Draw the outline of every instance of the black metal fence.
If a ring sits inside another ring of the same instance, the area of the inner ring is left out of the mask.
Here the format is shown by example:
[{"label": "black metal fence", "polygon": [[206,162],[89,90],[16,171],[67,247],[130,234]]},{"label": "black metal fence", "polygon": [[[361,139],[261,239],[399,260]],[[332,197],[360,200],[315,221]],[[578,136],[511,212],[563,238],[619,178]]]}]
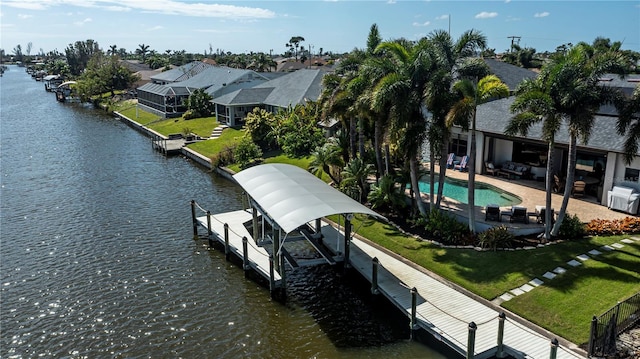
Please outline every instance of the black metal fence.
[{"label": "black metal fence", "polygon": [[588,349],[589,356],[595,356],[599,357],[606,356],[611,356],[616,354],[616,342],[617,336],[632,326],[640,320],[640,292],[619,303],[603,314],[598,317],[594,316],[591,323],[590,339]]}]

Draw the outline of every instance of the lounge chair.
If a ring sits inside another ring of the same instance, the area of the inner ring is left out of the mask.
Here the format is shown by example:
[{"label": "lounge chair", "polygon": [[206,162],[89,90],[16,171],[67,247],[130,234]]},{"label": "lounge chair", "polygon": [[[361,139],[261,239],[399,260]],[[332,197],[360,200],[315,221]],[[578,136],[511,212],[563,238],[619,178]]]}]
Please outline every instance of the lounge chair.
[{"label": "lounge chair", "polygon": [[466,170],[467,169],[468,157],[469,156],[463,156],[459,164],[454,165],[454,170],[456,170],[456,169],[462,172]]},{"label": "lounge chair", "polygon": [[487,204],[486,208],[485,209],[485,220],[488,221],[490,220],[495,221],[501,222],[501,212],[499,206],[496,204]]},{"label": "lounge chair", "polygon": [[[546,220],[546,206],[541,205],[537,205],[539,206],[536,206],[536,213],[535,211],[536,218],[536,222],[540,224],[544,224]],[[550,211],[551,213],[551,220],[553,224],[555,221],[555,215],[554,210],[552,207]]]},{"label": "lounge chair", "polygon": [[499,172],[499,169],[495,167],[495,165],[491,162],[485,162],[485,173],[488,174],[492,174],[493,176],[497,176]]},{"label": "lounge chair", "polygon": [[455,153],[449,153],[448,155],[446,164],[447,168],[453,168],[454,164],[455,157]]},{"label": "lounge chair", "polygon": [[584,196],[586,187],[586,182],[582,181],[575,181],[573,186],[572,193],[573,197],[580,197]]},{"label": "lounge chair", "polygon": [[510,222],[512,223],[517,221],[520,222],[527,224],[529,223],[528,215],[526,207],[516,206],[512,206],[511,211]]}]

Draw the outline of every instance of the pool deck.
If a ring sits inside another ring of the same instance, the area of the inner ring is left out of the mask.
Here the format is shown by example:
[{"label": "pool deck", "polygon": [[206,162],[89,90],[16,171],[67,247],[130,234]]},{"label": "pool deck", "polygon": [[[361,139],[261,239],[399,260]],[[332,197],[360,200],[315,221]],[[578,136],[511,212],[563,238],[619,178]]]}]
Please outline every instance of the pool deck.
[{"label": "pool deck", "polygon": [[[523,200],[518,206],[526,207],[528,212],[535,212],[535,206],[544,206],[546,193],[544,187],[545,183],[541,181],[518,179],[509,179],[498,176],[476,174],[476,182],[481,182],[489,184],[516,195]],[[594,196],[586,195],[580,198],[570,197],[567,208],[567,213],[571,215],[577,215],[581,221],[588,222],[594,219],[621,219],[634,216],[629,214],[612,210],[600,204]],[[514,230],[527,232],[543,231],[543,225],[536,223],[535,218],[530,218],[529,224],[519,223],[510,223],[508,218],[503,217],[500,223]],[[445,197],[440,206],[464,217],[468,216],[468,205]],[[496,221],[485,221],[485,207],[475,206],[475,218],[480,225],[495,226],[500,224]],[[468,180],[469,173],[447,169],[446,176],[455,179]],[[562,203],[562,194],[552,193],[552,208],[558,213]],[[500,207],[501,212],[508,211],[511,207]],[[428,203],[428,194],[422,193],[424,200]],[[439,171],[437,165],[435,171]]]}]

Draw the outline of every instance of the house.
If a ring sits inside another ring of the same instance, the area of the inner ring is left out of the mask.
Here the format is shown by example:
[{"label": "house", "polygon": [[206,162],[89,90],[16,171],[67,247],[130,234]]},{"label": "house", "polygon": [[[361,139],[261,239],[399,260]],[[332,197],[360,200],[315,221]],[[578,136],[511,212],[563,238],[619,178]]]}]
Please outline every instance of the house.
[{"label": "house", "polygon": [[[509,108],[516,98],[512,96],[480,105],[477,109],[476,126],[477,130],[476,137],[477,154],[475,160],[476,173],[482,173],[485,162],[491,162],[499,166],[508,162],[523,168],[529,177],[540,180],[544,179],[546,174],[547,144],[542,138],[541,124],[532,127],[526,137],[520,136],[511,137],[503,133],[513,116]],[[596,197],[601,204],[606,205],[606,193],[615,185],[626,183],[632,186],[640,186],[640,157],[636,157],[629,165],[625,163],[623,156],[625,138],[616,133],[617,114],[612,106],[603,106],[595,117],[594,126],[587,144],[579,143],[577,150],[576,180],[581,178],[588,181],[590,193]],[[556,145],[553,153],[554,161],[553,174],[564,175],[567,168],[569,136],[565,123],[556,135]],[[601,78],[602,83],[619,88],[627,94],[632,93],[640,81],[640,75],[631,75],[621,80],[616,74]],[[511,68],[509,64],[489,65],[496,73],[512,90],[518,82],[516,77],[519,72],[526,77],[530,75]],[[452,147],[462,149],[468,153],[467,143],[470,139],[470,133],[464,131],[460,128],[453,128],[452,133]]]},{"label": "house", "polygon": [[197,89],[203,89],[214,98],[224,94],[238,89],[251,87],[269,80],[270,78],[251,70],[244,70],[210,65],[199,61],[195,61],[186,65],[151,76],[151,82],[137,88],[139,106],[146,110],[166,118],[180,116],[187,110],[186,101],[193,91]]}]

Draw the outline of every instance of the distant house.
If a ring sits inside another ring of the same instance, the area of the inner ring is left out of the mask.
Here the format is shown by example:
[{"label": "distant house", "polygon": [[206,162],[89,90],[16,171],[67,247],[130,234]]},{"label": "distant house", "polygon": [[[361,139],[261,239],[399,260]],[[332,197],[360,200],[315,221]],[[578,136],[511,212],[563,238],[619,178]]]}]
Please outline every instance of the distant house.
[{"label": "distant house", "polygon": [[[477,110],[476,126],[477,130],[476,139],[477,152],[475,164],[477,173],[483,173],[485,162],[491,162],[497,166],[512,163],[526,167],[527,176],[534,179],[542,180],[546,174],[546,165],[547,143],[542,140],[541,126],[537,125],[531,128],[527,136],[508,136],[503,133],[513,116],[509,108],[516,98],[512,96],[480,105]],[[606,205],[607,198],[606,194],[613,186],[624,182],[640,189],[640,151],[629,165],[623,159],[624,138],[616,133],[617,114],[613,106],[603,106],[596,116],[591,136],[587,144],[578,143],[577,157],[576,180],[581,176],[589,179],[591,194],[596,197],[601,204]],[[513,90],[522,79],[537,75],[506,63],[498,64],[493,61],[487,61],[495,74]],[[567,129],[564,124],[557,134],[554,152],[554,164],[553,173],[561,177],[566,175],[569,138]],[[630,95],[640,82],[640,75],[631,75],[622,80],[616,75],[609,75],[601,79],[602,83],[619,89]],[[471,134],[458,127],[452,130],[449,152],[454,152],[458,155],[467,153]]]},{"label": "distant house", "polygon": [[179,116],[186,112],[186,100],[195,89],[202,89],[212,96],[217,120],[221,123],[231,126],[241,126],[247,114],[257,107],[272,112],[309,101],[317,101],[320,95],[324,70],[315,70],[303,69],[289,73],[260,73],[255,71],[216,66],[197,61],[153,76],[150,82],[138,88],[138,103],[141,108],[167,118]]},{"label": "distant house", "polygon": [[138,104],[147,110],[164,117],[174,117],[182,115],[187,110],[186,101],[193,91],[197,89],[203,89],[214,98],[234,90],[254,86],[270,79],[254,71],[214,66],[197,61],[153,76],[150,82],[138,88]]}]

